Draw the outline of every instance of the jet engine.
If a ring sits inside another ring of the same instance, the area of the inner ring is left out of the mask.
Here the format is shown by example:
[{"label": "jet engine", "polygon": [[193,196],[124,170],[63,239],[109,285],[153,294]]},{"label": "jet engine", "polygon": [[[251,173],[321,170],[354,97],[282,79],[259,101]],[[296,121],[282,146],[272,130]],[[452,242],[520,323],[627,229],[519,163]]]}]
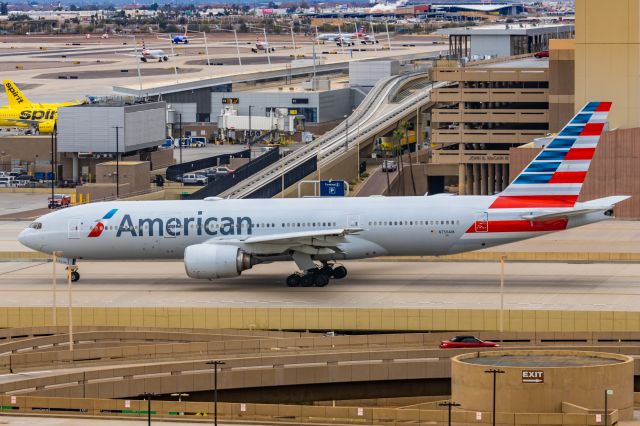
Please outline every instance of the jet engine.
[{"label": "jet engine", "polygon": [[56,124],[55,120],[50,120],[46,121],[38,122],[38,126],[37,130],[41,133],[53,133],[55,129]]},{"label": "jet engine", "polygon": [[250,269],[256,262],[253,257],[234,246],[214,244],[198,244],[189,246],[185,249],[184,258],[185,269],[188,276],[192,278],[201,279],[209,279],[234,277],[240,275],[243,270]]},{"label": "jet engine", "polygon": [[169,56],[163,56],[161,60],[162,61],[167,62],[169,58],[167,57]]}]

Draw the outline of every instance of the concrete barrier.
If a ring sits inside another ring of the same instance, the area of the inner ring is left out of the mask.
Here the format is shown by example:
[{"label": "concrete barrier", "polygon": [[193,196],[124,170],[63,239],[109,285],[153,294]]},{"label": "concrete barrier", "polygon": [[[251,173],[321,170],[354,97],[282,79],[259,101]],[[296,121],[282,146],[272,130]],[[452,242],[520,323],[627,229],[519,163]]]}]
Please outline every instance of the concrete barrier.
[{"label": "concrete barrier", "polygon": [[[406,425],[430,423],[443,426],[447,421],[447,412],[443,410],[435,410],[365,407],[327,407],[296,405],[284,405],[220,402],[218,406],[218,418],[223,421],[266,422],[277,424],[327,424]],[[118,418],[145,418],[147,414],[147,401],[139,400],[126,400],[8,396],[0,396],[0,409],[3,414],[26,415],[48,415],[55,414],[69,417]],[[550,425],[597,425],[595,412],[586,410],[579,413],[496,413],[496,424],[501,426]],[[201,419],[210,424],[214,409],[213,403],[201,402],[151,401],[151,415],[153,419],[183,419],[191,421]],[[491,412],[479,412],[457,409],[452,412],[452,422],[458,424],[470,424],[487,425],[492,424]],[[618,422],[618,412],[614,410],[610,415],[611,425]]]},{"label": "concrete barrier", "polygon": [[[88,327],[105,326],[170,328],[175,329],[215,329],[306,330],[419,331],[432,330],[453,331],[470,330],[476,332],[496,332],[499,327],[499,309],[432,309],[384,308],[272,308],[250,307],[246,308],[148,307],[73,307],[74,325]],[[547,332],[551,333],[562,332],[574,333],[591,332],[632,332],[640,330],[640,311],[579,311],[519,310],[504,310],[504,330],[508,332]],[[52,309],[48,307],[0,307],[0,328],[40,327],[52,324]],[[57,313],[58,325],[67,326],[67,307],[59,307]]]}]

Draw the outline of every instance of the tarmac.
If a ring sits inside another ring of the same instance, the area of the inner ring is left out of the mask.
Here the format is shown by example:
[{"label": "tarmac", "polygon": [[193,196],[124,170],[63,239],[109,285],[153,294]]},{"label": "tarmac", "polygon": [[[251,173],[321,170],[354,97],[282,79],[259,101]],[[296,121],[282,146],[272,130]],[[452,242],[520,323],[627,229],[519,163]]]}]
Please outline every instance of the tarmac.
[{"label": "tarmac", "polygon": [[[244,60],[242,66],[238,65],[235,45],[227,34],[213,34],[208,36],[207,49],[202,40],[195,40],[187,46],[171,46],[170,42],[151,39],[145,40],[149,49],[162,49],[171,58],[166,62],[150,61],[144,64],[135,58],[135,44],[131,37],[112,37],[106,40],[88,39],[81,37],[21,37],[0,39],[0,56],[10,56],[10,64],[4,64],[1,69],[22,88],[28,83],[37,86],[25,91],[25,95],[36,102],[59,102],[83,98],[87,95],[102,96],[113,95],[113,85],[138,88],[140,83],[145,87],[252,72],[288,68],[294,56],[303,56],[308,59],[313,55],[312,38],[300,36],[294,50],[289,37],[275,37],[270,41],[277,50],[270,54],[273,63],[269,64],[266,53],[252,53],[249,48],[255,43],[255,36],[251,34],[239,34],[240,56]],[[316,46],[317,59],[327,64],[338,62],[442,51],[449,47],[443,44],[431,44],[440,38],[421,40],[423,44],[417,44],[412,36],[394,36],[391,40],[391,50],[381,48],[387,46],[386,36],[378,45],[357,46],[364,51],[343,50],[332,43]],[[0,105],[6,104],[6,96],[3,91],[0,95]],[[206,65],[206,49],[209,53],[211,66]],[[137,78],[140,69],[141,79]]]},{"label": "tarmac", "polygon": [[[81,281],[74,284],[74,306],[99,307],[296,307],[442,308],[493,309],[500,306],[499,278],[500,268],[499,262],[444,261],[436,258],[405,257],[344,262],[350,274],[343,280],[333,280],[326,288],[287,288],[284,283],[285,277],[297,269],[293,262],[256,265],[239,277],[212,281],[195,280],[187,278],[182,261],[80,262]],[[505,268],[505,309],[525,309],[599,311],[636,311],[640,304],[640,262],[569,262],[565,261],[527,262],[509,261],[508,256]],[[598,223],[486,250],[483,253],[498,255],[565,253],[592,253],[613,252],[634,254],[640,252],[640,222],[615,220]],[[51,305],[52,265],[45,261],[0,261],[0,306],[16,306],[33,307]],[[16,236],[29,223],[24,221],[0,221],[0,252],[22,253],[27,260],[32,253],[16,241]],[[56,275],[61,292],[66,283],[63,267],[58,266]]]}]

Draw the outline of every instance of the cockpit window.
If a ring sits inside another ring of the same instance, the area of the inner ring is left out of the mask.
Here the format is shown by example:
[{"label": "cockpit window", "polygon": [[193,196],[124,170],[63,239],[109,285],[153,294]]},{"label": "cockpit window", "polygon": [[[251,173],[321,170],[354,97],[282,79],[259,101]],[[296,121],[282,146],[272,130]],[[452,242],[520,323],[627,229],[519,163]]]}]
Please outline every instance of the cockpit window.
[{"label": "cockpit window", "polygon": [[37,230],[42,228],[42,223],[38,222],[34,222],[29,225],[29,228],[36,229],[38,229]]}]

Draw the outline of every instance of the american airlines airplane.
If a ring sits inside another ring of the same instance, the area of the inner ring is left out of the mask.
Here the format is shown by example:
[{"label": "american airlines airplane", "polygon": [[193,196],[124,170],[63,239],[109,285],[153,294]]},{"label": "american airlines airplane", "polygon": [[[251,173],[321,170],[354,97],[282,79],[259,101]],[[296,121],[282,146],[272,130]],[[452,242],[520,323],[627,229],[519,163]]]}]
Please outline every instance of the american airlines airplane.
[{"label": "american airlines airplane", "polygon": [[593,102],[586,105],[501,194],[486,196],[449,196],[445,195],[402,197],[271,199],[210,199],[187,201],[117,201],[88,204],[57,211],[41,217],[19,234],[18,241],[32,249],[50,254],[56,252],[60,260],[68,265],[72,280],[78,281],[77,260],[183,259],[187,275],[198,280],[233,277],[259,263],[294,260],[300,271],[287,276],[287,286],[326,286],[331,278],[340,279],[347,275],[347,269],[336,261],[396,255],[443,255],[471,251],[530,238],[612,218],[614,205],[630,197],[614,196],[583,202],[577,200],[611,106],[610,102]]}]

